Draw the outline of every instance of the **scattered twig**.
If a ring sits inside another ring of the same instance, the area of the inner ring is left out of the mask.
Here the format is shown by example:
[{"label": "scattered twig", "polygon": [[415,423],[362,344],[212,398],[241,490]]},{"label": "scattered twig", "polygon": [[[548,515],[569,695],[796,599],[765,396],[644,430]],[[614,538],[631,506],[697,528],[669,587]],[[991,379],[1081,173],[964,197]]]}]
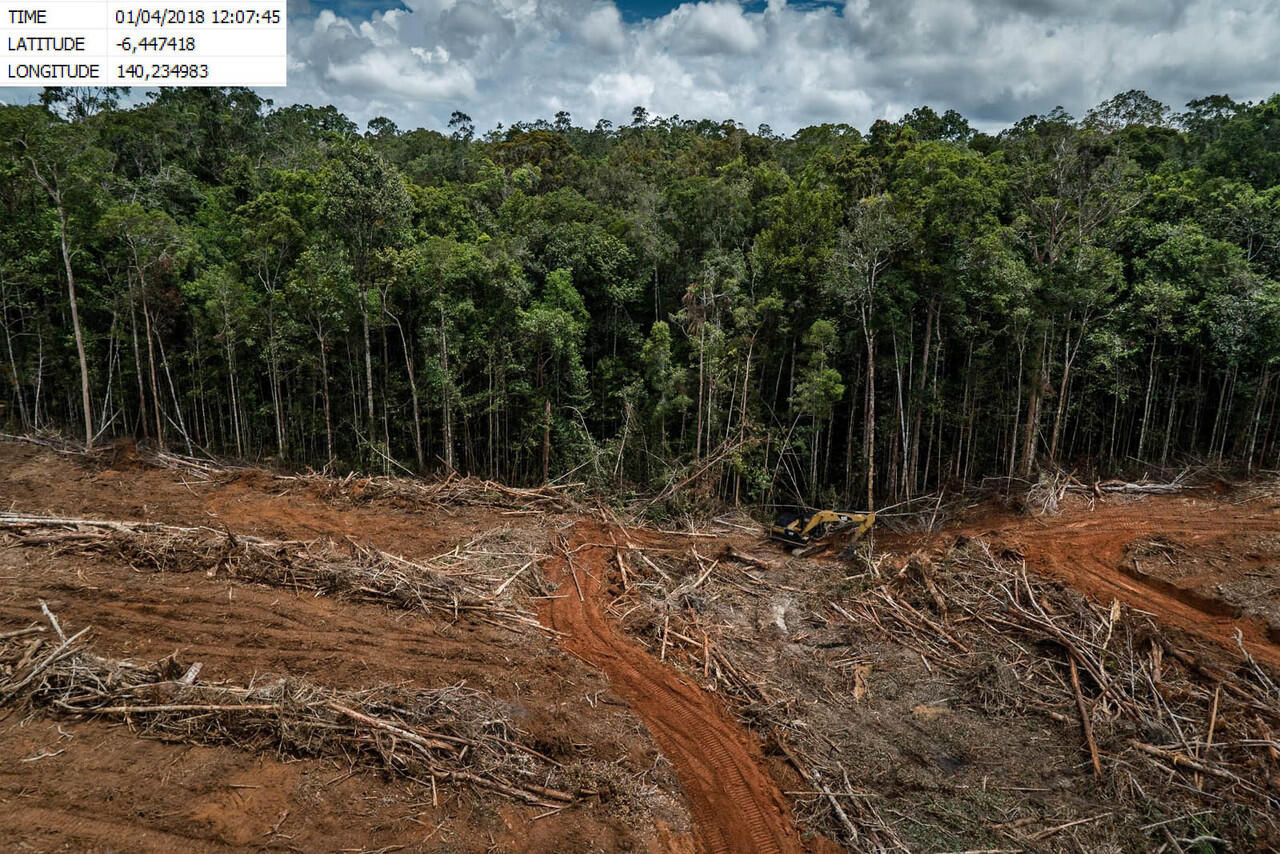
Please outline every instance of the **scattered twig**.
[{"label": "scattered twig", "polygon": [[[148,664],[102,658],[90,652],[81,641],[91,629],[87,625],[28,664],[0,672],[0,707],[20,701],[55,715],[127,718],[140,733],[174,741],[242,746],[257,749],[283,750],[297,756],[333,756],[413,779],[470,784],[533,804],[557,809],[575,800],[584,769],[571,771],[512,738],[516,731],[498,700],[483,692],[458,685],[406,694],[388,688],[345,693],[296,679],[256,678],[249,687],[198,681],[198,666],[184,668],[171,658]],[[17,638],[0,639],[0,660],[12,660],[17,651]],[[46,613],[51,624],[58,623],[51,611]],[[29,761],[58,754],[48,752]]]}]

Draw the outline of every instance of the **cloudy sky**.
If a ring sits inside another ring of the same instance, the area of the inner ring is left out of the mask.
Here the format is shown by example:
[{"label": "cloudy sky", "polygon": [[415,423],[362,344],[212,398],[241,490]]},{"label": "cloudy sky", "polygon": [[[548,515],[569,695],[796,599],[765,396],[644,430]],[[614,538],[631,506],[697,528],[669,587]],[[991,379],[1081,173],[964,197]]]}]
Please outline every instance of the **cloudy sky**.
[{"label": "cloudy sky", "polygon": [[334,104],[359,122],[383,114],[402,126],[443,128],[452,110],[468,112],[481,130],[569,110],[576,124],[591,126],[599,117],[625,124],[635,104],[665,116],[737,120],[752,129],[763,122],[784,133],[818,122],[847,122],[864,129],[877,117],[896,118],[919,103],[959,110],[979,127],[993,130],[1060,104],[1076,115],[1117,92],[1138,87],[1176,108],[1201,95],[1226,92],[1241,100],[1260,99],[1280,90],[1280,0],[848,0],[841,3],[764,0],[673,3],[662,0],[402,0],[290,0],[289,87],[263,91],[278,103]]},{"label": "cloudy sky", "polygon": [[1122,90],[1139,87],[1176,108],[1201,95],[1224,92],[1249,101],[1280,91],[1280,2],[1273,0],[849,0],[843,3],[717,0],[676,4],[659,0],[411,0],[390,8],[374,0],[300,0],[290,7],[290,86],[273,93],[278,102],[333,103],[360,121],[381,113],[403,126],[442,127],[454,108],[470,113],[481,129],[569,110],[577,124],[591,125],[600,117],[624,123],[635,104],[661,115],[737,120],[753,129],[763,121],[785,134],[807,124],[844,121],[864,129],[877,117],[895,118],[918,104],[957,109],[983,128],[994,129],[1060,104],[1076,114]]}]

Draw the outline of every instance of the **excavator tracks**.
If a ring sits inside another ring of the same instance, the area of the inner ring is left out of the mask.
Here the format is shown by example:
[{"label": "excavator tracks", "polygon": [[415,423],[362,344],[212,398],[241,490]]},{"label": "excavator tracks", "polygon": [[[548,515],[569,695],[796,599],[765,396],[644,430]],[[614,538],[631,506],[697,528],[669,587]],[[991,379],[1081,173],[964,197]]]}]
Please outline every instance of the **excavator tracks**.
[{"label": "excavator tracks", "polygon": [[608,540],[608,533],[599,525],[582,523],[574,527],[563,558],[550,559],[543,567],[550,579],[561,582],[561,597],[550,600],[543,613],[544,622],[561,633],[563,648],[604,671],[617,691],[649,728],[661,749],[677,770],[694,823],[695,840],[702,854],[798,854],[807,850],[793,823],[788,803],[764,767],[764,758],[757,742],[728,714],[719,700],[673,669],[655,660],[646,650],[630,640],[600,611],[599,596],[611,551],[607,546],[588,545]]}]

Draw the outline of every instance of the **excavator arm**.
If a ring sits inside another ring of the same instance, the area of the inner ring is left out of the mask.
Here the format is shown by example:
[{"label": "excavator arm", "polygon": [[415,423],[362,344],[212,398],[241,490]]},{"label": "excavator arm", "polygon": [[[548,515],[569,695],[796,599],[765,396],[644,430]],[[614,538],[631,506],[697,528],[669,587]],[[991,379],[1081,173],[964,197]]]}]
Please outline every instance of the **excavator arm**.
[{"label": "excavator arm", "polygon": [[858,540],[870,530],[875,520],[875,513],[852,513],[830,510],[818,510],[803,514],[784,514],[778,517],[770,529],[771,538],[794,545],[806,545],[852,529],[854,541]]}]

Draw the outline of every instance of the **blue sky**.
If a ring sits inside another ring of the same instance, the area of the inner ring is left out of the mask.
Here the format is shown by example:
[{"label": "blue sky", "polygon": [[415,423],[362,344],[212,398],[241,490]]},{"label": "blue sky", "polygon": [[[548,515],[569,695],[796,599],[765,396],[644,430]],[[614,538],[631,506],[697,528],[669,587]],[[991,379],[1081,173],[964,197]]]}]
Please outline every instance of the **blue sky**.
[{"label": "blue sky", "polygon": [[[314,9],[329,9],[340,15],[364,17],[375,11],[384,11],[391,8],[407,8],[398,3],[389,3],[385,0],[312,0],[311,5]],[[665,16],[681,4],[670,0],[629,0],[616,4],[624,21],[630,23]],[[758,12],[766,6],[765,0],[746,0],[739,4],[745,9]],[[840,5],[835,3],[828,3],[823,0],[812,0],[806,4],[792,4],[796,5]]]},{"label": "blue sky", "polygon": [[630,22],[651,18],[659,17],[670,12],[679,4],[662,0],[630,0],[632,1],[617,4],[624,20]]},{"label": "blue sky", "polygon": [[[381,11],[391,8],[406,8],[397,3],[388,4],[387,0],[312,0],[312,6],[317,9],[329,9],[340,15],[365,17],[375,11]],[[680,4],[666,0],[631,0],[617,5],[625,21],[632,22],[666,15]],[[763,6],[763,2],[758,2],[750,5]]]},{"label": "blue sky", "polygon": [[311,7],[316,10],[327,9],[332,11],[341,16],[364,18],[374,12],[380,12],[391,8],[406,9],[401,3],[389,3],[385,0],[312,0]]}]

